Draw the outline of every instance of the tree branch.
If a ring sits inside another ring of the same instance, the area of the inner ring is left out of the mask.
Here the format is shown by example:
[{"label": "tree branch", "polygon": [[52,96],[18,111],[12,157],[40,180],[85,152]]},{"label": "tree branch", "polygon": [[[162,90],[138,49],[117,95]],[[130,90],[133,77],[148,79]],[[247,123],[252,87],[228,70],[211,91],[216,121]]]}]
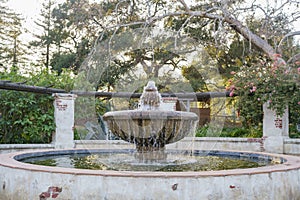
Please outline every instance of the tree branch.
[{"label": "tree branch", "polygon": [[221,10],[222,14],[217,14],[211,13],[211,10],[201,11],[192,11],[188,6],[184,0],[178,0],[184,6],[184,11],[179,11],[175,12],[165,13],[159,16],[151,17],[144,20],[132,22],[131,23],[114,25],[115,26],[108,27],[108,29],[118,27],[118,28],[122,27],[138,25],[140,24],[149,25],[161,20],[165,18],[178,16],[179,17],[185,16],[205,18],[214,20],[218,20],[222,21],[226,23],[235,31],[240,34],[251,43],[263,51],[270,59],[275,60],[279,58],[275,56],[277,50],[271,46],[268,42],[260,37],[256,34],[252,32],[249,28],[242,24],[242,22],[237,19],[231,14],[228,11],[224,6]]},{"label": "tree branch", "polygon": [[300,31],[294,31],[296,32],[291,32],[285,35],[281,40],[278,46],[278,51],[282,52],[281,51],[281,46],[284,40],[288,38],[289,37],[295,36],[296,35],[300,35]]}]

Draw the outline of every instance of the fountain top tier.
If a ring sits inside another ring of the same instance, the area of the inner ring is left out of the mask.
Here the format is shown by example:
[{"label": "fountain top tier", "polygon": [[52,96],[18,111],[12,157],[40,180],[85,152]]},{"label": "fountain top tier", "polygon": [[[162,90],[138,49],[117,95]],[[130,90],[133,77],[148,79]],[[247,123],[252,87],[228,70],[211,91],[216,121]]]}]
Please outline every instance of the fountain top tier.
[{"label": "fountain top tier", "polygon": [[144,87],[144,90],[140,98],[140,101],[139,110],[158,110],[160,109],[161,101],[161,96],[158,91],[154,81],[149,81],[147,85],[147,86]]},{"label": "fountain top tier", "polygon": [[161,97],[153,81],[149,81],[146,87],[144,87],[144,91],[140,99],[138,110],[132,110],[114,111],[105,113],[103,117],[107,122],[110,129],[114,134],[124,140],[135,144],[138,151],[141,152],[149,152],[163,150],[166,144],[177,142],[185,137],[185,136],[190,135],[195,132],[196,127],[198,123],[198,116],[194,113],[169,110],[170,111],[161,109],[161,103],[162,105]]}]

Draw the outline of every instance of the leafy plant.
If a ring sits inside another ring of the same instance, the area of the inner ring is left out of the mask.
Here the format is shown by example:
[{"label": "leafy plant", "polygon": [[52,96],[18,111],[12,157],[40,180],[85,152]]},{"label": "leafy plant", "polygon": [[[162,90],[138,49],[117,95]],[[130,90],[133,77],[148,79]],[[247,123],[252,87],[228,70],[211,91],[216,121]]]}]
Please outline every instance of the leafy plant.
[{"label": "leafy plant", "polygon": [[[16,91],[0,90],[0,143],[47,143],[51,142],[52,133],[55,131],[54,116],[53,98],[51,95],[22,92]],[[0,80],[9,80],[13,82],[25,82],[29,85],[44,86],[48,86],[53,85],[53,87],[69,90],[72,88],[72,79],[69,72],[65,71],[59,76],[55,73],[48,73],[47,71],[43,71],[36,73],[32,73],[28,76],[23,76],[19,74],[17,69],[9,72],[0,72]]]},{"label": "leafy plant", "polygon": [[299,115],[300,107],[300,62],[291,63],[288,65],[282,62],[280,55],[275,54],[276,59],[272,62],[266,59],[261,59],[261,61],[250,66],[242,66],[238,72],[231,72],[234,76],[233,79],[229,80],[228,89],[230,91],[230,97],[237,93],[238,97],[238,103],[237,107],[241,114],[245,119],[246,124],[249,126],[256,124],[262,119],[262,106],[264,103],[268,103],[270,109],[274,110],[278,116],[282,116],[287,106],[292,110],[291,114],[292,116],[291,120],[295,123],[297,112]]},{"label": "leafy plant", "polygon": [[[261,127],[252,128],[238,127],[224,127],[221,132],[218,136],[219,137],[237,137],[258,138],[262,137],[262,131]],[[205,125],[205,126],[198,128],[196,133],[196,137],[206,137],[208,136],[209,126]]]}]

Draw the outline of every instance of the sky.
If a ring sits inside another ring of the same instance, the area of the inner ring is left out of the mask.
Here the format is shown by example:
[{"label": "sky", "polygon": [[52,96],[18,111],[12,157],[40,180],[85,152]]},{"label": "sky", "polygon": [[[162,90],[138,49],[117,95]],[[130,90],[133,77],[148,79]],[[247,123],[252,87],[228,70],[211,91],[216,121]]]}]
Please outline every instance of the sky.
[{"label": "sky", "polygon": [[[8,0],[7,2],[7,6],[11,9],[15,11],[16,13],[21,14],[24,19],[24,23],[25,22],[23,26],[29,30],[31,32],[38,32],[40,31],[36,24],[34,22],[38,19],[40,15],[40,11],[42,7],[42,3],[46,0]],[[20,38],[24,41],[31,41],[32,39],[32,34],[30,33],[24,33]],[[57,0],[57,3],[65,1],[63,0]]]},{"label": "sky", "polygon": [[8,0],[7,5],[10,8],[23,16],[25,20],[28,24],[29,25],[38,17],[42,6],[43,0]]},{"label": "sky", "polygon": [[32,17],[33,15],[38,14],[43,1],[39,0],[8,0],[7,5],[12,9],[16,10],[16,11],[25,15],[28,17]]},{"label": "sky", "polygon": [[[34,22],[39,18],[42,7],[42,4],[48,0],[8,0],[6,5],[11,9],[15,11],[16,13],[21,14],[25,21],[24,27],[28,29],[29,29],[30,32],[34,32],[35,33],[39,31],[40,31],[36,24]],[[31,41],[32,39],[32,34],[28,33],[27,34],[23,34],[20,39],[27,41]],[[55,0],[56,3],[61,3],[65,2],[65,0]],[[96,2],[99,0],[90,0],[90,2]]]}]

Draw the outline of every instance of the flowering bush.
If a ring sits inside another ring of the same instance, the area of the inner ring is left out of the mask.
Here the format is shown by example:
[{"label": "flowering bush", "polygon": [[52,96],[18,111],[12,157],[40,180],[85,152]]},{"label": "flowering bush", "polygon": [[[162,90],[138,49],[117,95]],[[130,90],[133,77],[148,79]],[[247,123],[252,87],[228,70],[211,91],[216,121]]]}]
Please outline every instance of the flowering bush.
[{"label": "flowering bush", "polygon": [[261,110],[261,105],[266,102],[269,102],[269,108],[274,110],[279,116],[283,114],[287,106],[294,112],[299,111],[300,109],[300,63],[299,61],[289,64],[285,63],[279,54],[274,55],[275,59],[272,61],[265,58],[261,59],[256,65],[248,66],[242,66],[239,72],[232,72],[233,78],[229,80],[227,89],[230,91],[230,96],[237,95],[239,96],[238,108],[243,116],[250,122],[258,120],[262,117],[262,112],[260,111],[255,112],[256,109]]}]

